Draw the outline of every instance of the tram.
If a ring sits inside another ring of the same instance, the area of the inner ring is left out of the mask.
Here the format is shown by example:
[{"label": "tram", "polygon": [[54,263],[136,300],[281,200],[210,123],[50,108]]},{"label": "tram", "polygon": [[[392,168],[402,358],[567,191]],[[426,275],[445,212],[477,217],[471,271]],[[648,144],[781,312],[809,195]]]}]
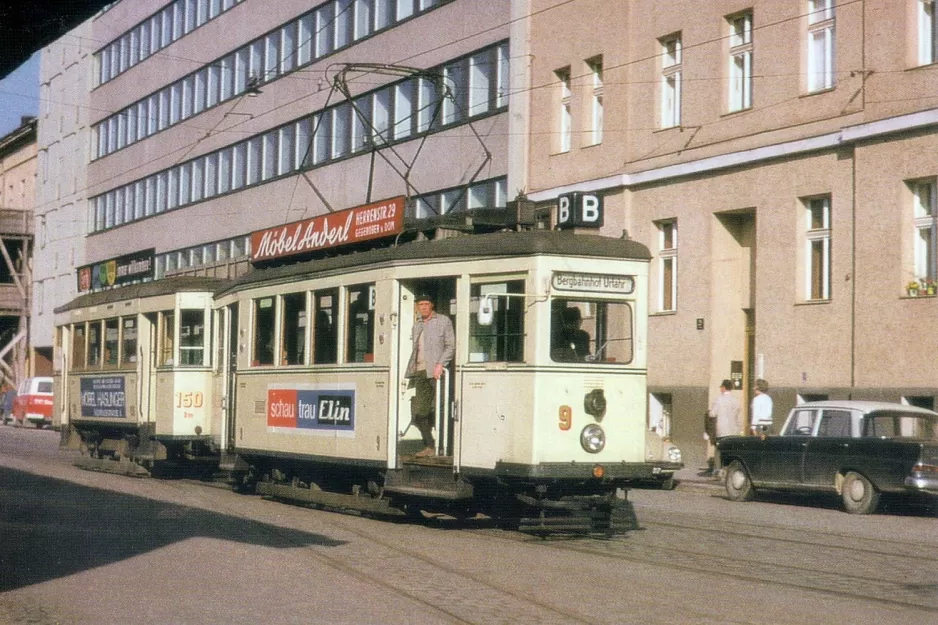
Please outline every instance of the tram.
[{"label": "tram", "polygon": [[[446,510],[452,513],[487,514],[513,525],[536,529],[627,528],[636,524],[624,492],[629,485],[680,468],[679,452],[670,445],[662,457],[646,458],[646,342],[648,249],[635,241],[558,231],[532,230],[449,237],[253,271],[215,294],[226,346],[227,447],[238,456],[240,482],[273,497],[386,511]],[[436,455],[419,457],[423,444],[411,420],[412,389],[403,375],[411,353],[416,293],[431,293],[437,313],[451,317],[456,335],[454,365],[437,388]],[[557,338],[571,310],[587,340],[580,349]]]},{"label": "tram", "polygon": [[[237,488],[274,498],[389,515],[488,515],[506,526],[534,531],[622,531],[638,526],[626,490],[637,482],[666,481],[682,466],[679,449],[648,430],[646,377],[648,249],[636,241],[562,231],[524,230],[449,236],[256,269],[236,279],[170,278],[85,295],[57,310],[56,417],[66,446],[82,449],[84,462],[148,473],[180,463],[226,466]],[[449,316],[456,334],[453,363],[437,383],[433,453],[428,455],[410,412],[415,392],[404,375],[411,353],[417,293],[430,293],[437,314]]]},{"label": "tram", "polygon": [[213,410],[213,378],[209,332],[212,315],[213,293],[224,281],[216,278],[176,277],[82,295],[55,311],[57,328],[53,426],[61,429],[64,448],[82,449],[84,467],[133,474],[148,474],[156,467],[164,468],[201,462],[210,467],[218,464],[220,414]]}]

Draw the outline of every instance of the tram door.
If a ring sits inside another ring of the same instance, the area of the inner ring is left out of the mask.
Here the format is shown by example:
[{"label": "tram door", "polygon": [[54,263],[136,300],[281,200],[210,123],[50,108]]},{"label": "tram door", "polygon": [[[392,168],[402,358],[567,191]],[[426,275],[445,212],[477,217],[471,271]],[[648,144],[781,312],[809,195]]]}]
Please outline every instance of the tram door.
[{"label": "tram door", "polygon": [[[424,447],[420,432],[412,421],[411,405],[414,400],[415,392],[405,374],[413,350],[412,331],[418,316],[415,299],[418,295],[427,294],[431,296],[436,314],[448,316],[456,328],[456,278],[439,278],[438,279],[401,282],[400,291],[398,337],[398,355],[399,387],[397,411],[398,457],[413,456]],[[442,438],[435,428],[433,434],[438,452],[443,457],[452,456],[453,442],[452,412],[453,398],[453,367],[451,363],[448,374],[440,385],[440,397]]]},{"label": "tram door", "polygon": [[229,452],[233,451],[236,445],[236,406],[238,339],[238,305],[230,305],[226,308],[227,326],[223,326],[223,332],[227,329],[225,356],[227,360],[224,396],[225,432],[224,449]]}]

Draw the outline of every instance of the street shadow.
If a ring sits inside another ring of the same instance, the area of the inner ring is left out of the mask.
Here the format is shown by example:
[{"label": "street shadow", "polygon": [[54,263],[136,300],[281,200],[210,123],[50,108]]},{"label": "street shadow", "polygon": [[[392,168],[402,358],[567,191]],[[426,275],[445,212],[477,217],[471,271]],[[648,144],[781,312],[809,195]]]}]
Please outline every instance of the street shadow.
[{"label": "street shadow", "polygon": [[[839,496],[831,493],[794,493],[783,491],[771,491],[760,489],[755,497],[757,501],[814,508],[844,510]],[[912,517],[935,516],[938,511],[935,501],[911,496],[902,496],[883,494],[874,514]]]},{"label": "street shadow", "polygon": [[126,559],[190,538],[204,537],[281,549],[315,546],[335,547],[345,543],[317,534],[295,530],[184,506],[98,489],[6,468],[0,467],[0,592],[6,591],[66,576]]}]

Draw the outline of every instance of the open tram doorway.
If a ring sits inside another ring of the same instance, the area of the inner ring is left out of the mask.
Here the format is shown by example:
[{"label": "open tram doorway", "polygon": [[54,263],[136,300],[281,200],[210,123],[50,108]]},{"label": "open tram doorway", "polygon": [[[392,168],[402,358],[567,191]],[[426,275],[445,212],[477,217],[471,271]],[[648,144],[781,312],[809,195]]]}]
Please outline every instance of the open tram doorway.
[{"label": "open tram doorway", "polygon": [[440,408],[440,415],[434,410],[433,438],[435,453],[429,456],[417,456],[426,448],[421,433],[413,419],[413,407],[417,399],[413,382],[405,376],[414,348],[413,330],[419,315],[416,299],[423,294],[429,297],[433,305],[434,314],[448,317],[457,329],[457,280],[453,277],[401,281],[400,286],[397,372],[399,379],[399,389],[397,407],[397,457],[399,462],[422,458],[429,462],[444,462],[453,456],[454,443],[453,410],[454,400],[455,356],[447,370],[447,374],[437,386],[440,392],[436,403]]}]

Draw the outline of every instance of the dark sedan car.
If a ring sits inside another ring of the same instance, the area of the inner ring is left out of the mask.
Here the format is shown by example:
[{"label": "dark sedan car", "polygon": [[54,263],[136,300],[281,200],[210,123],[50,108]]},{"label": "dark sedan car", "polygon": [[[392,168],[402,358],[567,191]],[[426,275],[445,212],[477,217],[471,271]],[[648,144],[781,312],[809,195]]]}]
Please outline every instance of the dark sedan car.
[{"label": "dark sedan car", "polygon": [[758,489],[773,490],[833,492],[839,494],[847,512],[867,515],[876,509],[881,493],[938,496],[938,413],[907,405],[865,401],[824,401],[801,404],[792,410],[778,436],[730,436],[717,441],[728,497],[734,501],[749,500]]}]

